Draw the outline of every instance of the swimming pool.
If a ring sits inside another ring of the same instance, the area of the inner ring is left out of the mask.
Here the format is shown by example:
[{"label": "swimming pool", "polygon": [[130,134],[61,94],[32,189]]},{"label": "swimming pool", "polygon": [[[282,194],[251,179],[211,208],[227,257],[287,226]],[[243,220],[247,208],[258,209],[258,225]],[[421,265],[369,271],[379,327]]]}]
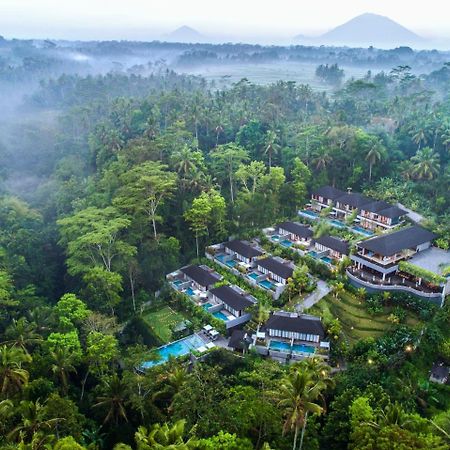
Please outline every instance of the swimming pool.
[{"label": "swimming pool", "polygon": [[189,286],[186,290],[186,294],[190,296],[191,296],[195,295],[194,290],[190,287]]},{"label": "swimming pool", "polygon": [[170,343],[157,349],[157,352],[160,357],[160,359],[156,361],[148,361],[143,363],[141,367],[145,369],[150,368],[156,365],[162,364],[168,361],[170,357],[176,358],[188,354],[191,350],[195,350],[201,347],[205,344],[201,338],[198,335],[194,334],[180,340]]},{"label": "swimming pool", "polygon": [[312,211],[306,210],[302,210],[297,214],[301,215],[315,219],[318,217],[318,214]]},{"label": "swimming pool", "polygon": [[278,235],[272,235],[271,238],[273,241],[278,242],[280,240],[280,236]]},{"label": "swimming pool", "polygon": [[315,353],[315,347],[303,344],[294,344],[292,347],[292,351],[296,353]]},{"label": "swimming pool", "polygon": [[309,255],[313,257],[314,258],[318,257],[317,256],[317,252],[313,251],[309,251],[308,254]]},{"label": "swimming pool", "polygon": [[225,264],[230,267],[233,268],[236,266],[237,262],[234,260],[229,260],[228,262],[227,260]]},{"label": "swimming pool", "polygon": [[248,273],[248,277],[252,278],[252,279],[256,280],[260,275],[254,272],[253,272],[249,274]]},{"label": "swimming pool", "polygon": [[183,283],[183,280],[176,280],[172,282],[174,283],[173,284],[178,287],[179,285]]},{"label": "swimming pool", "polygon": [[355,226],[351,227],[352,230],[360,234],[367,236],[373,236],[374,234],[373,232],[365,229],[359,226]]},{"label": "swimming pool", "polygon": [[281,246],[282,245],[286,247],[290,247],[294,244],[290,241],[288,240],[284,240],[281,242]]},{"label": "swimming pool", "polygon": [[202,305],[202,307],[205,311],[209,311],[207,310],[212,306],[214,306],[210,303],[206,303]]},{"label": "swimming pool", "polygon": [[270,344],[270,348],[278,351],[289,352],[291,351],[291,347],[289,343],[277,341],[271,341]]},{"label": "swimming pool", "polygon": [[212,315],[218,319],[223,321],[227,321],[229,320],[227,316],[221,311],[216,311],[218,312],[214,312]]},{"label": "swimming pool", "polygon": [[328,264],[332,264],[332,261],[334,261],[330,258],[326,256],[325,256],[321,258],[319,258],[323,261]]},{"label": "swimming pool", "polygon": [[263,280],[259,282],[259,285],[265,288],[265,289],[269,289],[269,290],[273,288],[275,286],[270,281],[266,280]]},{"label": "swimming pool", "polygon": [[329,223],[334,226],[338,228],[345,228],[346,226],[345,224],[335,219],[331,219],[333,220],[329,220]]}]

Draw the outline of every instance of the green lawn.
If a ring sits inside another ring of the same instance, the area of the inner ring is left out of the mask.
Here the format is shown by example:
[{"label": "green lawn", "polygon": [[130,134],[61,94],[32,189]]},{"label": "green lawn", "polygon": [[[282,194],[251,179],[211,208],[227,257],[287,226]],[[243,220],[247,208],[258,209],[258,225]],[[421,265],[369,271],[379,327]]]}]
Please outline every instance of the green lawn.
[{"label": "green lawn", "polygon": [[[390,329],[393,325],[387,319],[392,311],[392,307],[385,307],[382,313],[375,315],[370,314],[361,300],[349,292],[345,291],[337,299],[331,294],[323,298],[322,300],[307,311],[309,313],[319,315],[325,318],[333,318],[337,317],[341,322],[344,334],[349,342],[353,343],[362,338],[371,337],[377,338]],[[419,322],[416,316],[410,312],[407,312],[406,324],[412,326],[417,325]]]},{"label": "green lawn", "polygon": [[173,309],[166,305],[154,310],[145,313],[143,317],[148,326],[152,329],[154,333],[163,343],[167,343],[171,341],[172,335],[171,331],[172,327],[185,319],[179,312],[173,310]]}]

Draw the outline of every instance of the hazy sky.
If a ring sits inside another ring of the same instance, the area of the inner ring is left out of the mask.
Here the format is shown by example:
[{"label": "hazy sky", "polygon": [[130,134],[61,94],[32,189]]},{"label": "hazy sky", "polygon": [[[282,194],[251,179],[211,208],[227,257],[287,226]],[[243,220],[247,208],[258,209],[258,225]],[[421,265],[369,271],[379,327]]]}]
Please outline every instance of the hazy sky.
[{"label": "hazy sky", "polygon": [[385,15],[418,33],[430,37],[450,35],[450,18],[447,0],[429,0],[423,1],[414,0],[223,0],[0,0],[0,35],[7,37],[16,37],[100,39],[151,39],[156,38],[182,25],[188,25],[207,35],[231,36],[244,39],[259,36],[283,38],[297,34],[318,34],[344,22],[358,14],[369,12]]}]

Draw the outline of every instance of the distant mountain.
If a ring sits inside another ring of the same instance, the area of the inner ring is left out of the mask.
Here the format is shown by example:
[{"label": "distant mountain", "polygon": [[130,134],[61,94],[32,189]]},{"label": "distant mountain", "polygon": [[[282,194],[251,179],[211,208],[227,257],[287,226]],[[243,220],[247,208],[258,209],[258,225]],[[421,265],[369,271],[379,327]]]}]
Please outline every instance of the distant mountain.
[{"label": "distant mountain", "polygon": [[202,42],[206,39],[203,35],[196,30],[188,26],[182,26],[165,36],[165,40],[176,42],[186,42],[191,43]]},{"label": "distant mountain", "polygon": [[[314,39],[316,43],[326,44],[358,46],[395,47],[406,45],[416,45],[425,42],[425,39],[387,17],[370,13],[366,13],[358,16],[324,34]],[[298,40],[303,40],[299,35]],[[306,40],[311,42],[311,39]]]}]

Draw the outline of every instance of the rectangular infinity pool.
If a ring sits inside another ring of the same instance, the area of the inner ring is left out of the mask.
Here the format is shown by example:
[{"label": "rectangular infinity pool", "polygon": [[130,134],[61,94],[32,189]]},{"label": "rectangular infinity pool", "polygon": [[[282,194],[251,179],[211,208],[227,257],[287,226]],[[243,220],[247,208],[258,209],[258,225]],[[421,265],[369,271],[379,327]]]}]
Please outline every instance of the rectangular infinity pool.
[{"label": "rectangular infinity pool", "polygon": [[289,352],[291,351],[291,347],[289,343],[277,341],[271,341],[270,344],[270,348],[278,351]]},{"label": "rectangular infinity pool", "polygon": [[367,236],[373,236],[374,234],[372,231],[364,229],[364,228],[358,226],[354,226],[350,228],[352,229],[352,230],[360,234]]},{"label": "rectangular infinity pool", "polygon": [[290,247],[294,244],[292,242],[286,239],[287,240],[283,240],[281,243],[281,245],[285,246],[286,247]]},{"label": "rectangular infinity pool", "polygon": [[218,319],[224,321],[228,321],[228,317],[223,313],[220,311],[216,311],[218,312],[214,312],[212,315]]},{"label": "rectangular infinity pool", "polygon": [[329,221],[330,224],[338,228],[345,228],[346,226],[345,224],[337,220],[333,219]]},{"label": "rectangular infinity pool", "polygon": [[299,210],[299,215],[301,215],[309,217],[314,219],[318,217],[318,214],[312,211],[306,210],[301,210],[300,212]]},{"label": "rectangular infinity pool", "polygon": [[192,350],[195,350],[205,345],[203,341],[198,335],[194,334],[180,340],[170,343],[157,349],[157,352],[161,358],[156,361],[148,361],[143,363],[141,367],[145,369],[152,367],[156,365],[162,364],[168,361],[171,356],[175,358],[186,355]]},{"label": "rectangular infinity pool", "polygon": [[275,286],[271,282],[267,280],[263,280],[258,284],[265,288],[270,290],[271,289]]},{"label": "rectangular infinity pool", "polygon": [[225,264],[231,268],[234,268],[236,266],[237,262],[234,260],[229,260],[228,262],[227,260]]},{"label": "rectangular infinity pool", "polygon": [[205,311],[209,311],[207,310],[212,306],[214,306],[210,303],[206,303],[202,305],[202,307]]},{"label": "rectangular infinity pool", "polygon": [[253,272],[247,275],[251,278],[255,280],[261,275],[256,274],[258,273]]},{"label": "rectangular infinity pool", "polygon": [[330,257],[326,256],[325,256],[321,258],[319,258],[323,261],[328,264],[332,264],[332,259]]},{"label": "rectangular infinity pool", "polygon": [[315,347],[307,345],[301,344],[294,344],[292,347],[293,352],[300,353],[315,353]]},{"label": "rectangular infinity pool", "polygon": [[186,290],[186,294],[190,296],[193,296],[194,294],[194,290],[190,287],[189,286]]}]

